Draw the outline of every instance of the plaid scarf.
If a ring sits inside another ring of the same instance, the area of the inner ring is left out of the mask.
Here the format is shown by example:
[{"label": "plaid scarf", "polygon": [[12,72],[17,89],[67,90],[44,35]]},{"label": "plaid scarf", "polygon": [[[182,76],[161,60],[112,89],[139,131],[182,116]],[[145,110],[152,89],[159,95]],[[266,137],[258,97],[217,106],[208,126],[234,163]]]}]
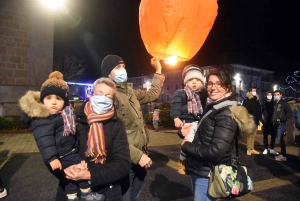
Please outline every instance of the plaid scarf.
[{"label": "plaid scarf", "polygon": [[87,145],[87,149],[85,153],[87,157],[90,157],[95,163],[99,163],[104,164],[107,156],[104,131],[102,122],[109,119],[113,117],[114,113],[114,106],[109,112],[100,115],[93,112],[91,101],[88,101],[85,106],[84,111],[87,116],[87,120],[89,125],[90,125],[90,129],[88,135]]},{"label": "plaid scarf", "polygon": [[202,114],[203,110],[199,95],[194,91],[188,87],[186,86],[185,85],[184,90],[187,95],[188,99],[188,114],[194,114],[192,115],[197,116],[198,114]]},{"label": "plaid scarf", "polygon": [[64,123],[64,129],[63,136],[67,136],[71,133],[73,135],[75,135],[76,130],[75,119],[74,111],[71,105],[70,106],[66,106],[61,112],[61,115],[63,119]]}]

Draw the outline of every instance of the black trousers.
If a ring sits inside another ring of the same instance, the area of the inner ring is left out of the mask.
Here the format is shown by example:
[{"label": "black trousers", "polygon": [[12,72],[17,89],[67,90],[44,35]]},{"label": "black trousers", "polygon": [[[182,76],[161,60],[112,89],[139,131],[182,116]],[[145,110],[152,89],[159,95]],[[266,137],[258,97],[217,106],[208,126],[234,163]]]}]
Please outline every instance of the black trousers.
[{"label": "black trousers", "polygon": [[270,123],[265,123],[263,126],[263,138],[264,148],[267,149],[268,149],[268,136],[270,133],[271,137],[270,149],[274,149],[275,144],[276,134],[275,126]]}]

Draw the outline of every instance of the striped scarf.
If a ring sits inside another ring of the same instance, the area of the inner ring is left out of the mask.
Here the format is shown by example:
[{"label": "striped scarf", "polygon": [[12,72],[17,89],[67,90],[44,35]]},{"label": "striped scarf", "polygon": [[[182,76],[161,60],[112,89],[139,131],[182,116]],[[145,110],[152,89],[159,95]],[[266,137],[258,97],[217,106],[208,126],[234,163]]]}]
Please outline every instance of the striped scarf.
[{"label": "striped scarf", "polygon": [[64,129],[63,136],[67,136],[71,133],[73,135],[75,135],[76,130],[75,119],[74,111],[71,105],[70,106],[66,106],[61,112],[61,115],[63,119],[64,123]]},{"label": "striped scarf", "polygon": [[203,110],[199,95],[194,91],[188,87],[186,86],[185,85],[184,90],[187,95],[188,99],[188,114],[193,114],[195,116],[202,114]]},{"label": "striped scarf", "polygon": [[85,106],[84,111],[87,116],[87,120],[90,127],[89,134],[88,132],[87,148],[86,153],[85,151],[86,156],[92,158],[91,161],[95,161],[93,162],[98,163],[104,164],[107,156],[104,131],[102,122],[109,119],[113,117],[114,113],[114,106],[109,112],[100,115],[93,112],[91,101],[88,101],[86,105]]}]

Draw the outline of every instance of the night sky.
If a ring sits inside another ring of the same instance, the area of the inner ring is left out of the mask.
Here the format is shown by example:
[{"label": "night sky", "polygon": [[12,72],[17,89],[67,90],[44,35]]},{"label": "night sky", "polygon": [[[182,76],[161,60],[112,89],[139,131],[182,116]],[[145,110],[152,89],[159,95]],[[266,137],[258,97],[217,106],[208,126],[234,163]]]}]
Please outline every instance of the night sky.
[{"label": "night sky", "polygon": [[[276,75],[280,79],[296,70],[300,70],[300,33],[299,29],[300,11],[300,4],[299,0],[280,1],[276,0],[218,0],[219,10],[215,23],[205,43],[196,55],[190,61],[178,63],[175,67],[163,64],[163,71],[168,71],[182,69],[186,64],[194,63],[200,66],[235,63],[275,71]],[[93,80],[101,76],[100,68],[102,59],[109,54],[117,54],[124,59],[129,77],[145,75],[155,72],[150,63],[151,55],[147,53],[140,36],[138,17],[140,0],[72,0],[68,7],[71,12],[67,15],[56,13],[55,24],[55,32],[54,55],[58,58],[62,55],[73,55],[80,59],[84,59],[87,66],[86,80]]]}]

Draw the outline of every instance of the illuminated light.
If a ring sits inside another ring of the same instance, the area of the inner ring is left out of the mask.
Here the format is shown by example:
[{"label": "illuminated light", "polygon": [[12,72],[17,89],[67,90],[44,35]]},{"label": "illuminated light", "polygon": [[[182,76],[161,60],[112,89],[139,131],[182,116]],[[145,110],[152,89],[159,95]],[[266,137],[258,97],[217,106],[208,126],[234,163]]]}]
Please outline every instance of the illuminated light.
[{"label": "illuminated light", "polygon": [[234,78],[236,81],[240,81],[241,79],[240,80],[240,75],[237,73]]},{"label": "illuminated light", "polygon": [[60,8],[63,8],[64,6],[64,0],[41,0],[41,1],[44,5],[46,7],[49,9],[56,10]]},{"label": "illuminated light", "polygon": [[175,65],[177,62],[177,56],[173,56],[166,58],[164,61],[164,63],[171,65]]},{"label": "illuminated light", "polygon": [[200,49],[204,43],[215,21],[218,11],[218,7],[217,0],[187,0],[183,1],[173,0],[141,0],[139,11],[139,24],[141,37],[146,49],[149,54],[162,60],[165,60],[172,55],[176,55],[178,62],[190,60]]}]

